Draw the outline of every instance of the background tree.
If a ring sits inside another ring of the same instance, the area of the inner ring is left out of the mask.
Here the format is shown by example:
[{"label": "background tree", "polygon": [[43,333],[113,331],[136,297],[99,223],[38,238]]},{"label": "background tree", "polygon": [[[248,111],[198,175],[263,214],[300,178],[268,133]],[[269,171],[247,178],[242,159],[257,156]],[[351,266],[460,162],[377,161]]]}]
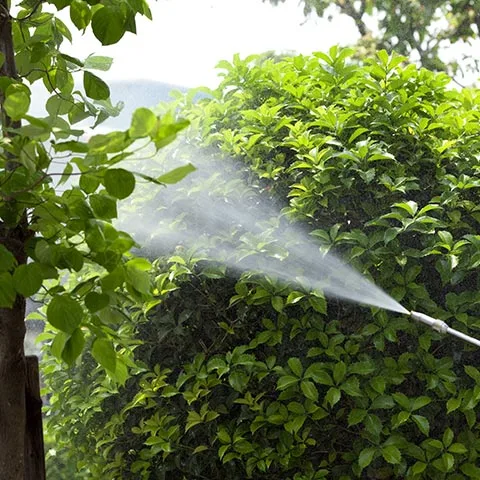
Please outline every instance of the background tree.
[{"label": "background tree", "polygon": [[[127,32],[136,32],[136,15],[151,16],[145,0],[100,1],[96,0],[26,0],[13,4],[7,0],[0,0],[0,94],[2,135],[0,139],[0,479],[21,480],[24,475],[25,395],[24,334],[25,299],[41,290],[51,299],[47,314],[48,320],[55,329],[55,348],[64,361],[71,364],[84,347],[84,330],[95,332],[96,340],[92,347],[95,359],[114,376],[123,375],[126,368],[117,358],[112,339],[115,335],[107,320],[95,313],[108,304],[113,310],[119,299],[114,289],[126,284],[148,296],[148,289],[142,281],[143,266],[125,259],[134,242],[128,234],[117,230],[111,224],[117,214],[117,201],[128,197],[135,187],[135,175],[118,165],[132,154],[133,143],[143,140],[158,149],[170,141],[185,124],[171,119],[161,120],[146,108],[135,111],[130,130],[94,136],[87,142],[82,140],[85,127],[97,125],[118,111],[109,101],[109,88],[92,70],[108,70],[112,59],[95,56],[79,60],[62,50],[64,40],[73,40],[69,29],[54,11],[67,10],[74,27],[81,31],[91,27],[96,38],[104,45],[116,43]],[[38,119],[28,114],[32,92],[29,86],[34,83],[42,84],[50,94],[45,106],[46,116]],[[86,264],[95,267],[95,274],[69,287],[60,282],[66,271],[77,271],[80,277]],[[75,80],[83,82],[83,89],[76,88]]]},{"label": "background tree", "polygon": [[[367,0],[301,0],[306,15],[314,11],[321,17],[327,15],[331,18],[337,12],[348,16],[353,19],[361,37],[358,45],[365,49],[363,53],[372,53],[378,49],[385,49],[390,52],[395,51],[421,63],[425,67],[432,70],[450,70],[456,73],[460,65],[457,60],[448,64],[442,59],[441,50],[448,45],[463,41],[469,42],[478,37],[480,29],[480,2],[476,0],[459,0],[447,1],[425,0],[389,0],[385,1]],[[477,60],[469,57],[470,67],[478,70]],[[277,6],[285,0],[269,0]],[[466,62],[460,62],[463,67]]]}]

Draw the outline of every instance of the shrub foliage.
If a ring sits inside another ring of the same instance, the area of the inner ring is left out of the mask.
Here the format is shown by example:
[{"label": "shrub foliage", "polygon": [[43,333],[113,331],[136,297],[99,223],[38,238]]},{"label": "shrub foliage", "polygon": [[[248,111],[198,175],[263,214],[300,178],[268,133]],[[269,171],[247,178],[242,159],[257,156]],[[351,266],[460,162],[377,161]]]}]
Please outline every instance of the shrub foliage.
[{"label": "shrub foliage", "polygon": [[[250,273],[238,274],[216,262],[208,261],[193,248],[177,248],[176,253],[152,261],[150,295],[137,292],[125,299],[125,308],[135,312],[134,321],[117,333],[120,339],[131,338],[125,378],[112,380],[85,353],[81,361],[61,376],[56,358],[47,352],[44,371],[48,387],[52,390],[49,430],[57,441],[57,453],[75,459],[79,478],[210,479],[259,478],[309,480],[324,478],[480,478],[480,445],[476,410],[480,397],[480,374],[476,349],[451,337],[446,338],[397,314],[324,299],[321,293]],[[241,160],[247,186],[206,176],[202,182],[186,179],[171,202],[187,202],[192,189],[218,190],[235,196],[241,208],[254,208],[248,201],[253,191],[283,206],[282,218],[307,226],[323,247],[340,253],[346,260],[389,292],[409,310],[422,311],[445,321],[458,330],[479,336],[480,207],[478,203],[480,140],[480,92],[448,89],[449,77],[405,64],[403,58],[381,52],[361,66],[347,61],[351,51],[332,49],[328,52],[273,61],[252,57],[220,63],[225,72],[221,85],[211,96],[194,103],[189,96],[177,99],[176,106],[192,123],[187,143],[206,152],[222,151]],[[158,214],[159,221],[183,223],[186,217],[172,219],[161,194],[152,199],[145,193],[148,215]],[[202,173],[202,158],[190,157]]]}]

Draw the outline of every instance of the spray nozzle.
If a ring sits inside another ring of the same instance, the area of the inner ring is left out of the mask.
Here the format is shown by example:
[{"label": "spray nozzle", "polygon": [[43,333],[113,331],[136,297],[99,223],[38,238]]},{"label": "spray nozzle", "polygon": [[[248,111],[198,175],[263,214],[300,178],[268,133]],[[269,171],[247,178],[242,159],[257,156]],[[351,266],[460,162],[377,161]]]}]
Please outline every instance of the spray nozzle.
[{"label": "spray nozzle", "polygon": [[448,333],[449,328],[447,324],[439,319],[436,319],[425,314],[413,311],[409,313],[413,319],[421,322],[429,326],[438,332],[443,334]]},{"label": "spray nozzle", "polygon": [[410,316],[415,320],[423,323],[429,326],[436,331],[443,334],[447,333],[480,347],[480,340],[474,338],[470,336],[456,330],[448,326],[444,321],[434,318],[422,313],[411,311]]}]

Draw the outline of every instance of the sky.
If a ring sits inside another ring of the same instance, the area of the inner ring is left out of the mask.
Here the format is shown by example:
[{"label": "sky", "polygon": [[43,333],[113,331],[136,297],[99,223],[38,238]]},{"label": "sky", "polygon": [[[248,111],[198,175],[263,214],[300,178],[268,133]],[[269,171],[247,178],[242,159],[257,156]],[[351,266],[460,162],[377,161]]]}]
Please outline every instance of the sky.
[{"label": "sky", "polygon": [[289,0],[276,7],[258,0],[160,0],[149,2],[154,20],[137,17],[137,35],[127,33],[118,45],[102,47],[89,30],[82,36],[76,32],[72,47],[72,54],[81,58],[93,53],[114,57],[114,63],[110,72],[101,76],[110,81],[144,79],[159,81],[189,87],[204,85],[214,87],[218,82],[218,71],[214,68],[220,59],[230,60],[235,52],[244,56],[254,53],[260,53],[270,50],[283,51],[288,50],[303,53],[327,49],[334,44],[350,44],[356,41],[358,34],[352,20],[347,17],[336,15],[333,23],[313,15],[306,19],[297,0]]}]

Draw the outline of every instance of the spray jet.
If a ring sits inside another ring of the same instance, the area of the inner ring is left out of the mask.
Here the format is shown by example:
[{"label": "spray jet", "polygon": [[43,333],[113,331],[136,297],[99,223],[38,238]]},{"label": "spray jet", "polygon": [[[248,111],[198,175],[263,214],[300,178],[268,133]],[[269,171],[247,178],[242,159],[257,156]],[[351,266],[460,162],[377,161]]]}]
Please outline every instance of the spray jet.
[{"label": "spray jet", "polygon": [[436,319],[425,314],[413,311],[409,312],[411,317],[415,320],[423,323],[427,325],[437,332],[444,334],[450,334],[475,345],[480,347],[480,340],[474,338],[450,327],[443,321],[439,319]]}]

